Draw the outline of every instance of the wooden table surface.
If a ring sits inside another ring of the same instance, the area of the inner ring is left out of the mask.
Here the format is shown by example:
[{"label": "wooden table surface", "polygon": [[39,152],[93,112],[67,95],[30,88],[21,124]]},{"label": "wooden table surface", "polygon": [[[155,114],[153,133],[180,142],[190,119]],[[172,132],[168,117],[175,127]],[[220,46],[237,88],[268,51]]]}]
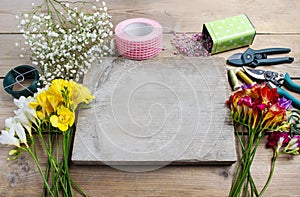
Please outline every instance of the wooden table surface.
[{"label": "wooden table surface", "polygon": [[[289,55],[295,58],[294,64],[271,66],[272,70],[289,72],[293,76],[300,76],[300,25],[299,18],[300,0],[213,0],[208,1],[202,0],[108,0],[107,4],[114,25],[125,19],[135,17],[146,17],[159,21],[164,28],[164,48],[167,48],[157,57],[173,56],[173,50],[170,44],[173,32],[183,32],[192,33],[201,31],[203,23],[241,14],[246,13],[256,28],[257,33],[252,48],[257,49],[271,47],[288,47],[292,49]],[[71,164],[71,175],[83,188],[91,196],[217,196],[227,196],[229,190],[236,165],[228,166],[168,166],[155,171],[140,173],[123,172],[107,166],[76,166]],[[7,154],[11,147],[0,145],[0,196],[40,196],[42,189],[42,181],[32,159],[26,154],[14,161],[6,161]],[[15,46],[15,42],[23,39],[18,30],[15,15],[19,12],[29,10],[33,1],[36,5],[43,0],[0,0],[0,80],[1,84],[5,75],[10,69],[20,64],[30,63],[29,59],[20,58],[21,50]],[[284,155],[278,159],[274,176],[265,196],[300,196],[300,157]],[[264,140],[258,150],[252,169],[253,176],[259,189],[266,180],[270,165],[272,150],[265,148]],[[5,93],[1,85],[0,104],[0,128],[4,128],[4,120],[13,115],[14,106],[12,97]],[[246,51],[246,47],[218,54],[214,56],[227,58],[233,53]],[[41,161],[46,162],[43,155]]]}]

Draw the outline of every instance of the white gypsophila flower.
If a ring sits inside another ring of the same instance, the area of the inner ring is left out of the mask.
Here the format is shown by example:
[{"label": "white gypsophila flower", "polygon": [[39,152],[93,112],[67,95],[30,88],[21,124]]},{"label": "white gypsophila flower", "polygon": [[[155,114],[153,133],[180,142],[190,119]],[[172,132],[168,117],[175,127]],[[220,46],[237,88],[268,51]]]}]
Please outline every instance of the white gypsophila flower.
[{"label": "white gypsophila flower", "polygon": [[54,10],[49,9],[46,15],[37,12],[38,7],[34,7],[35,12],[19,18],[20,22],[20,30],[23,30],[25,42],[29,45],[32,53],[32,59],[41,69],[40,79],[46,84],[55,78],[64,78],[69,79],[75,77],[77,79],[90,68],[90,64],[85,64],[86,61],[91,63],[93,61],[97,58],[112,54],[113,50],[107,46],[111,46],[113,25],[109,21],[111,17],[108,15],[105,2],[103,2],[99,9],[93,13],[84,12],[84,9],[70,8],[74,5],[59,3],[65,11],[63,17],[58,15],[62,13],[51,12]]}]

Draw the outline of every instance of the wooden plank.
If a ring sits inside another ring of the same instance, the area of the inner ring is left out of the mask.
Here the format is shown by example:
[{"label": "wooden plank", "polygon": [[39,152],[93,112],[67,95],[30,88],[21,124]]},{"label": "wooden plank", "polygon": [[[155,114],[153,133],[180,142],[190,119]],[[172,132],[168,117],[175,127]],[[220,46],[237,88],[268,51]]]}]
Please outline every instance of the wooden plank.
[{"label": "wooden plank", "polygon": [[[72,176],[81,177],[78,182],[87,193],[91,196],[166,196],[179,196],[226,196],[229,190],[231,181],[231,173],[232,167],[217,166],[213,167],[205,166],[168,166],[158,170],[145,173],[122,172],[105,166],[93,166],[89,167],[83,166],[72,166]],[[94,174],[90,173],[94,170]],[[87,175],[91,175],[88,179]]]},{"label": "wooden plank", "polygon": [[21,35],[18,35],[10,34],[8,35],[0,35],[0,77],[4,77],[10,69],[23,64],[27,64],[31,65],[31,62],[28,56],[26,56],[23,58],[20,57],[20,55],[27,51],[28,54],[28,47],[24,45],[25,50],[23,51],[22,52],[21,47],[16,47],[15,42],[20,42],[24,43],[24,40],[23,40]]},{"label": "wooden plank", "polygon": [[[236,168],[236,164],[229,166],[168,166],[158,170],[145,173],[134,173],[115,170],[109,167],[95,166],[72,166],[71,169],[72,174],[87,193],[91,196],[109,196],[113,194],[119,196],[208,196],[227,196],[229,192],[230,186],[233,176],[234,169]],[[297,196],[299,192],[298,184],[300,179],[297,172],[300,170],[300,156],[291,156],[281,155],[276,164],[274,176],[264,196],[285,196],[290,197]],[[258,188],[261,189],[267,178],[272,154],[272,149],[265,149],[266,139],[265,137],[259,146],[257,155],[252,168],[252,175]]]},{"label": "wooden plank", "polygon": [[[176,196],[226,196],[229,192],[234,170],[236,166],[235,164],[231,166],[167,166],[161,169],[145,173],[137,173],[120,171],[107,166],[83,166],[71,165],[71,177],[86,191],[89,196]],[[25,154],[25,158],[15,161],[6,161],[7,151],[11,149],[1,145],[0,150],[0,177],[2,181],[0,183],[0,197],[13,196],[37,197],[41,195],[42,185],[39,175],[29,156]],[[267,191],[264,196],[288,196],[293,197],[299,193],[299,177],[297,173],[300,169],[300,156],[280,156],[276,164],[274,176]],[[272,149],[265,149],[266,138],[264,139],[258,149],[258,152],[252,168],[252,174],[258,187],[261,188],[266,180],[272,153]],[[26,172],[27,166],[30,169]],[[80,196],[77,192],[75,196]]]},{"label": "wooden plank", "polygon": [[[0,177],[1,181],[0,186],[0,197],[13,196],[23,196],[27,197],[34,196],[41,196],[43,189],[43,182],[36,165],[34,161],[30,155],[25,151],[22,152],[20,157],[14,160],[7,160],[9,151],[16,147],[3,145],[0,144]],[[39,158],[40,165],[43,171],[45,171],[47,161],[45,152],[43,152],[43,148],[42,143],[38,136],[34,134],[38,160]],[[43,136],[47,139],[47,135]]]},{"label": "wooden plank", "polygon": [[[27,196],[25,197],[34,196],[41,196],[43,184],[41,177],[34,162],[27,152],[23,152],[22,155],[17,160],[7,161],[8,152],[14,147],[8,147],[0,144],[0,177],[1,181],[0,186],[0,197],[15,196]],[[45,157],[39,156],[40,161],[41,161],[45,161]],[[43,169],[45,167],[45,163],[43,162],[42,165]]]},{"label": "wooden plank", "polygon": [[0,128],[1,130],[5,128],[5,119],[10,117],[14,115],[13,110],[16,109],[16,108],[13,102],[13,97],[4,91],[3,84],[2,86],[3,80],[4,79],[0,79],[1,86],[0,89],[0,110]]},{"label": "wooden plank", "polygon": [[[10,161],[7,160],[9,151],[15,147],[12,146],[0,145],[0,181],[1,179],[0,188],[0,197],[13,196],[40,196],[43,187],[41,178],[33,160],[30,155],[23,151],[22,155],[18,159]],[[5,119],[14,116],[13,110],[17,109],[13,102],[13,97],[4,91],[2,84],[4,79],[0,79],[1,86],[0,89],[0,130],[5,129]],[[39,151],[39,159],[44,169],[46,160],[44,155]],[[41,145],[37,141],[37,150],[42,150]],[[21,188],[26,188],[26,192],[25,190]]]},{"label": "wooden plank", "polygon": [[[274,1],[270,0],[260,1],[240,1],[236,0],[222,1],[213,0],[208,2],[195,0],[188,1],[170,0],[150,1],[139,1],[109,0],[107,3],[115,25],[121,20],[131,17],[149,17],[160,21],[162,25],[171,29],[186,32],[201,30],[204,22],[239,14],[246,13],[251,19],[259,33],[275,33],[268,35],[257,35],[253,45],[254,48],[261,48],[279,46],[291,47],[293,51],[289,54],[295,58],[295,62],[290,65],[282,65],[272,66],[272,70],[276,69],[289,72],[295,76],[299,76],[300,56],[299,35],[300,29],[298,21],[299,9],[299,4],[298,0]],[[209,167],[205,166],[169,166],[149,173],[137,173],[123,172],[104,166],[77,166],[71,165],[71,172],[73,176],[90,196],[226,196],[229,190],[233,171],[236,165],[230,167],[214,166]],[[0,146],[0,196],[40,196],[42,186],[38,174],[31,171],[37,170],[31,163],[29,173],[23,173],[21,165],[6,161],[6,155],[9,148]],[[297,196],[299,192],[299,183],[300,179],[297,173],[300,169],[300,157],[284,157],[278,159],[273,179],[264,196]],[[31,2],[39,2],[43,0],[0,0],[0,33],[17,33],[15,15],[19,11],[28,10],[31,6]],[[265,149],[265,139],[258,149],[257,158],[252,168],[254,178],[259,189],[265,181],[272,154],[271,149]],[[1,39],[2,35],[0,35],[1,42],[0,69],[0,77],[4,76],[8,69],[24,61],[19,59],[18,54],[15,58],[11,55],[20,51],[14,48],[14,39],[9,39],[11,35],[6,36],[7,41]],[[6,93],[1,92],[1,109],[10,113],[13,108],[9,109],[8,105],[12,106],[12,102]],[[226,58],[236,52],[243,52],[245,48],[215,55]],[[159,57],[172,56],[172,52],[167,50],[158,55]],[[0,125],[9,114],[0,115]],[[4,55],[4,49],[9,51],[10,46],[15,49]],[[16,177],[18,181],[16,186],[11,178]]]},{"label": "wooden plank", "polygon": [[[250,46],[254,49],[258,49],[272,47],[287,47],[291,48],[291,52],[288,54],[281,54],[280,56],[287,56],[295,57],[295,61],[291,64],[288,64],[272,66],[272,69],[278,69],[282,71],[291,70],[291,75],[300,76],[300,71],[298,68],[300,65],[300,59],[296,57],[300,57],[300,45],[297,43],[300,43],[300,35],[257,35],[252,46]],[[20,55],[22,52],[20,48],[15,46],[15,42],[23,40],[21,35],[0,35],[0,48],[6,50],[0,50],[0,78],[5,76],[8,71],[14,67],[18,65],[25,64],[31,64],[29,57],[20,58]],[[163,46],[164,50],[157,57],[174,57],[177,56],[173,54],[175,50],[173,46],[170,44],[170,40],[173,38],[173,34],[164,34],[163,42]],[[222,57],[226,59],[232,54],[236,53],[243,52],[248,48],[244,47],[238,49],[225,52],[214,55],[214,57]],[[24,49],[28,51],[28,47]]]},{"label": "wooden plank", "polygon": [[[184,1],[178,0],[168,0],[152,1],[150,0],[136,1],[111,0],[106,2],[114,25],[115,25],[122,20],[137,17],[146,17],[151,18],[160,22],[167,32],[173,31],[190,32],[198,32],[202,30],[202,23],[237,15],[244,13],[248,15],[259,33],[300,33],[300,25],[294,16],[298,16],[298,10],[300,10],[300,4],[298,0],[278,1],[275,4],[272,0],[260,1],[245,1],[233,0],[225,1],[213,0],[209,1],[199,0]],[[8,0],[1,0],[0,3],[1,10],[0,15],[0,29],[1,33],[5,33],[18,32],[17,27],[17,22],[15,15],[21,11],[26,11],[31,8],[31,4],[33,1],[36,5],[43,0],[16,0],[12,1]],[[277,24],[273,24],[275,20]]]},{"label": "wooden plank", "polygon": [[96,98],[89,109],[79,112],[74,143],[72,160],[77,164],[137,165],[165,165],[172,162],[183,164],[230,164],[236,161],[233,130],[225,102],[229,92],[226,84],[227,79],[224,58],[162,58],[139,62],[121,58],[107,58],[100,65],[95,65],[85,77],[84,82],[93,92]]}]

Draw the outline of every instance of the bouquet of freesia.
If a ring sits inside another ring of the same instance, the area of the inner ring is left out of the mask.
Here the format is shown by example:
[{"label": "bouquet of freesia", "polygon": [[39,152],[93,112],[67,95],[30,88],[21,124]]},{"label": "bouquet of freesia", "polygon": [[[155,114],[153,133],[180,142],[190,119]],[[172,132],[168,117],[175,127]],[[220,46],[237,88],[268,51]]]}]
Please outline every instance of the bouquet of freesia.
[{"label": "bouquet of freesia", "polygon": [[[292,132],[290,132],[290,126],[295,124],[288,119],[291,101],[279,96],[276,89],[270,89],[265,83],[260,85],[256,84],[242,87],[243,89],[232,94],[227,102],[231,110],[231,116],[234,122],[236,135],[240,145],[242,154],[237,167],[231,188],[229,196],[233,197],[242,196],[249,196],[249,189],[252,196],[262,196],[267,188],[273,175],[276,160],[279,154],[299,154],[300,140],[299,136]],[[268,134],[268,146],[274,148],[274,154],[272,159],[271,168],[268,179],[260,192],[257,188],[251,175],[251,166],[255,156],[257,148],[260,143],[262,138]]]},{"label": "bouquet of freesia", "polygon": [[[19,109],[15,111],[15,116],[10,118],[6,119],[5,124],[6,129],[1,131],[0,138],[0,143],[12,145],[17,148],[9,152],[10,159],[14,159],[20,155],[22,151],[27,151],[32,157],[36,164],[44,182],[44,191],[43,196],[73,196],[72,188],[74,187],[80,191],[84,196],[86,195],[72,179],[69,175],[69,161],[72,141],[75,128],[75,114],[77,110],[90,103],[94,98],[90,93],[89,89],[78,83],[82,75],[86,73],[91,66],[92,62],[112,53],[111,40],[112,42],[112,29],[113,25],[110,21],[111,16],[107,12],[107,8],[105,2],[99,3],[99,0],[91,1],[78,1],[44,0],[42,4],[38,5],[32,4],[32,8],[29,12],[20,13],[16,18],[19,19],[19,28],[30,51],[29,55],[33,65],[39,67],[40,81],[45,87],[41,89],[32,97],[15,99],[14,102]],[[36,142],[36,134],[43,146],[48,158],[48,164],[45,172],[43,172],[37,155]],[[59,140],[57,140],[62,138],[61,147]],[[15,44],[19,46],[20,42]]]},{"label": "bouquet of freesia", "polygon": [[[6,130],[1,130],[0,143],[11,145],[17,147],[9,152],[11,159],[16,158],[23,151],[27,151],[32,157],[36,164],[44,182],[45,190],[42,196],[73,196],[72,188],[74,187],[80,191],[85,197],[86,195],[80,188],[71,178],[69,174],[69,162],[72,139],[75,127],[74,123],[76,110],[83,107],[91,102],[95,98],[90,93],[88,88],[71,80],[56,79],[52,81],[51,85],[39,90],[33,97],[24,98],[23,96],[18,99],[14,99],[14,103],[19,109],[14,111],[15,116],[5,120]],[[45,173],[43,172],[38,158],[34,134],[38,135],[39,139],[42,143],[48,159],[48,165]],[[58,140],[60,134],[63,142],[59,148]],[[48,134],[47,140],[44,134]]]}]

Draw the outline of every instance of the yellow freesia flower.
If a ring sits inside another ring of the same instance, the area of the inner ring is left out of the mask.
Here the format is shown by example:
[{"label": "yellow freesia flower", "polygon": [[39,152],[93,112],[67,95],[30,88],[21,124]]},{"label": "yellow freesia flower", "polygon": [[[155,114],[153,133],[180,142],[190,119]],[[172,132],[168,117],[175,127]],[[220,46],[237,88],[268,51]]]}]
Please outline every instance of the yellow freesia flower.
[{"label": "yellow freesia flower", "polygon": [[54,110],[51,104],[48,100],[47,98],[48,94],[48,92],[49,91],[45,90],[41,92],[36,96],[36,101],[30,103],[30,107],[36,109],[40,106],[41,108],[42,115],[41,117],[41,113],[37,114],[40,119],[42,119],[50,115],[54,112]]},{"label": "yellow freesia flower", "polygon": [[71,80],[56,79],[54,80],[53,80],[50,87],[49,88],[49,92],[50,90],[51,94],[56,95],[61,97],[62,95],[62,90],[64,90],[65,86],[69,91],[69,95],[67,96],[72,97],[72,93],[75,85],[76,84],[75,82]]},{"label": "yellow freesia flower", "polygon": [[51,106],[53,110],[53,111],[57,111],[57,108],[62,105],[63,101],[63,98],[58,96],[59,95],[54,95],[50,93],[52,92],[48,92],[47,99],[48,102]]},{"label": "yellow freesia flower", "polygon": [[76,84],[74,88],[73,97],[72,96],[73,104],[73,109],[76,110],[76,109],[80,103],[84,102],[84,103],[88,104],[95,98],[92,94],[91,96],[90,90],[86,87],[80,84]]},{"label": "yellow freesia flower", "polygon": [[59,130],[64,131],[68,131],[66,130],[74,124],[75,117],[74,113],[67,108],[63,106],[61,106],[57,111],[57,115],[52,115],[50,118],[50,122],[53,127],[59,128]]},{"label": "yellow freesia flower", "polygon": [[43,111],[36,111],[36,113],[39,119],[42,120],[43,120],[44,116],[42,112]]}]

